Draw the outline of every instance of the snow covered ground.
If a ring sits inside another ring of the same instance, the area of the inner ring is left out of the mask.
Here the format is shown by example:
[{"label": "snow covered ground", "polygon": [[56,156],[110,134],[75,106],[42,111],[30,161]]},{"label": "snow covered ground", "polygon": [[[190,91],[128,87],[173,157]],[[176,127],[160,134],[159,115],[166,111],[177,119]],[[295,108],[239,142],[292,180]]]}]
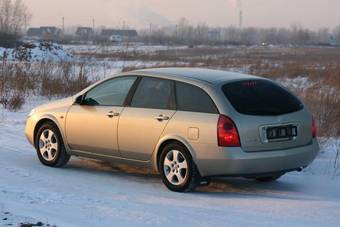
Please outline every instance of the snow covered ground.
[{"label": "snow covered ground", "polygon": [[156,51],[171,50],[176,50],[189,48],[186,46],[177,46],[155,45],[147,45],[140,43],[122,43],[124,44],[114,45],[63,45],[64,49],[68,50],[72,52],[81,53],[98,53],[119,52],[138,52],[151,53]]},{"label": "snow covered ground", "polygon": [[15,61],[32,61],[30,62],[39,61],[70,61],[74,60],[74,59],[70,52],[64,49],[63,46],[57,44],[46,42],[41,42],[39,43],[26,43],[18,47],[13,49],[9,49],[0,47],[0,60]]},{"label": "snow covered ground", "polygon": [[145,170],[119,165],[108,164],[97,161],[78,158],[72,158],[70,162],[65,168],[59,169],[49,168],[41,165],[36,157],[34,149],[28,143],[24,135],[24,126],[26,114],[32,107],[48,100],[40,98],[31,98],[21,111],[13,114],[0,108],[0,226],[17,225],[24,222],[36,223],[41,222],[59,226],[220,226],[339,226],[340,220],[340,174],[333,169],[336,139],[324,143],[324,148],[315,162],[308,169],[301,173],[291,173],[281,178],[278,182],[266,184],[257,183],[251,180],[236,178],[222,178],[214,180],[210,186],[199,188],[196,192],[185,194],[174,193],[167,190],[158,176]]}]

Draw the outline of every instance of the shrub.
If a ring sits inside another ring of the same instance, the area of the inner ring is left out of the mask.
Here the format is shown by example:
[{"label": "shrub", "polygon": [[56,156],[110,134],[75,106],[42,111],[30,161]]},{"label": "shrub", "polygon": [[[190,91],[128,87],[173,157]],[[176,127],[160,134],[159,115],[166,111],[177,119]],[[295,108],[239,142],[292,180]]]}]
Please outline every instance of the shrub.
[{"label": "shrub", "polygon": [[8,104],[8,109],[11,111],[17,111],[22,108],[22,107],[25,102],[25,98],[24,94],[20,94],[18,93],[14,95],[9,99]]},{"label": "shrub", "polygon": [[46,62],[37,62],[33,63],[27,62],[3,62],[0,66],[0,104],[6,108],[14,111],[19,110],[24,103],[26,96],[32,95],[40,95],[48,97],[64,97],[72,95],[78,92],[89,85],[90,83],[87,76],[87,72],[85,64],[58,62],[60,63]]}]

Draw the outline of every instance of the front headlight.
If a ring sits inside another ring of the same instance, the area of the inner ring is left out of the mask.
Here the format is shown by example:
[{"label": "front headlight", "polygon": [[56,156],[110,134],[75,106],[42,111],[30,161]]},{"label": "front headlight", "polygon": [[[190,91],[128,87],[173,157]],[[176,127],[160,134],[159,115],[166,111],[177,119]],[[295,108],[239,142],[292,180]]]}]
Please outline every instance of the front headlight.
[{"label": "front headlight", "polygon": [[27,116],[27,117],[31,117],[35,112],[35,109],[32,109]]}]

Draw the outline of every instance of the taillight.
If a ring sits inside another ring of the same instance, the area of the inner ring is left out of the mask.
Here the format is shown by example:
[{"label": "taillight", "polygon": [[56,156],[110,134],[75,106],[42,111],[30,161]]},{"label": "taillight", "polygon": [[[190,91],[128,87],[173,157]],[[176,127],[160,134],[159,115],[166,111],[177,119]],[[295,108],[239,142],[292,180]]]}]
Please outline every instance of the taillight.
[{"label": "taillight", "polygon": [[217,125],[218,131],[217,135],[218,137],[218,145],[222,147],[241,147],[238,131],[235,124],[234,123],[229,117],[222,115],[220,115],[218,122],[218,127]]},{"label": "taillight", "polygon": [[317,137],[317,128],[315,119],[313,117],[312,124],[312,137],[315,138]]}]

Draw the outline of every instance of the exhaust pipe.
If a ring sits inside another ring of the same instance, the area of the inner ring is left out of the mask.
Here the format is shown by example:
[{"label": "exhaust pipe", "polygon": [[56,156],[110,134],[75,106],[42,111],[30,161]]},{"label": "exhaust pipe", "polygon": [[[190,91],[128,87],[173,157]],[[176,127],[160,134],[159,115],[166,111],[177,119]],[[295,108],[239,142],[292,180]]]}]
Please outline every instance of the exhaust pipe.
[{"label": "exhaust pipe", "polygon": [[304,167],[300,167],[295,171],[300,172],[304,169]]}]

